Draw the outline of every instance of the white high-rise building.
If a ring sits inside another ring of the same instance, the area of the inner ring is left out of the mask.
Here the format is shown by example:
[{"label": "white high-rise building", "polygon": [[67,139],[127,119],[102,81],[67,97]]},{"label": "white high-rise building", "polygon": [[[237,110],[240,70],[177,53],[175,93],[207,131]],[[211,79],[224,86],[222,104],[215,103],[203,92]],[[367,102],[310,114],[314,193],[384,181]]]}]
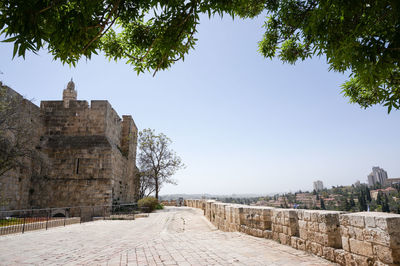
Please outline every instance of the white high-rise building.
[{"label": "white high-rise building", "polygon": [[387,176],[387,172],[381,168],[377,166],[378,167],[372,167],[372,171],[368,176],[368,184],[369,186],[373,186],[378,182],[383,185],[385,184],[388,177]]},{"label": "white high-rise building", "polygon": [[313,183],[313,188],[315,191],[319,191],[323,190],[324,186],[323,188],[323,182],[319,180],[315,181]]}]

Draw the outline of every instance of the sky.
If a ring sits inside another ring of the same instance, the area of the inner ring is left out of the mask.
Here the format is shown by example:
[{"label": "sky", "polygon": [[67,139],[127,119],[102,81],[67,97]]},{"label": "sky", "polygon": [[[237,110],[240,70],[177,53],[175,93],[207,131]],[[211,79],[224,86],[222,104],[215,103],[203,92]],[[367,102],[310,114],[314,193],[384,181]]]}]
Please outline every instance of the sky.
[{"label": "sky", "polygon": [[178,62],[168,70],[158,72],[154,78],[150,72],[137,76],[133,68],[123,62],[109,62],[103,55],[95,56],[89,61],[83,60],[74,68],[54,60],[45,50],[37,54],[27,53],[25,60],[21,58],[12,59],[12,44],[0,43],[0,80],[27,98],[39,105],[41,100],[61,100],[63,90],[72,76],[80,100],[108,100],[119,115],[132,114],[138,129],[151,128],[166,135],[173,140],[171,147],[182,159],[186,167],[175,175],[178,185],[167,185],[161,189],[161,194],[192,193],[229,194],[265,194],[311,190],[313,181],[322,180],[325,186],[349,185],[358,180],[365,182],[373,166],[379,166],[387,171],[389,177],[400,177],[400,111],[393,111],[388,115],[385,107],[377,106],[365,110],[349,102],[341,93],[340,85],[347,79],[347,75],[328,71],[325,57],[318,57],[291,65],[263,58],[257,50],[257,43],[262,39],[264,16],[251,20],[233,20],[229,17],[215,18],[202,17],[196,37],[200,40],[183,62]]}]

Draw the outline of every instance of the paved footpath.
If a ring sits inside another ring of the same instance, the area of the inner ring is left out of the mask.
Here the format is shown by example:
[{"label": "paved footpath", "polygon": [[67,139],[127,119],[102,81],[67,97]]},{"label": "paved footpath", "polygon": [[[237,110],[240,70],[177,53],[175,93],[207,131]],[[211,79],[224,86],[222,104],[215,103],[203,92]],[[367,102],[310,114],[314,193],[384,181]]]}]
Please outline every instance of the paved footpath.
[{"label": "paved footpath", "polygon": [[281,245],[274,241],[255,237],[235,232],[223,232],[218,230],[205,219],[201,210],[183,207],[178,208],[168,206],[165,210],[152,214],[147,218],[140,218],[133,221],[123,221],[117,220],[92,222],[81,224],[76,224],[65,227],[52,228],[48,230],[32,231],[20,234],[0,236],[0,265],[7,265],[252,265],[334,265],[327,261],[287,246]]}]

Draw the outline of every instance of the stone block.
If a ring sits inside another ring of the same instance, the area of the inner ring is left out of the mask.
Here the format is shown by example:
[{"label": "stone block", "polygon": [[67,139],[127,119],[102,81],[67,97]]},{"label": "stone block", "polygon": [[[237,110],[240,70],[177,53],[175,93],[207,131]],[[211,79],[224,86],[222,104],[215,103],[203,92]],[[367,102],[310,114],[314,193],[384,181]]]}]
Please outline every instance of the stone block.
[{"label": "stone block", "polygon": [[305,249],[307,252],[311,252],[312,248],[312,243],[314,242],[310,241],[306,241],[305,244]]},{"label": "stone block", "polygon": [[[393,254],[393,252],[394,250],[388,247],[380,245],[374,245],[373,247],[373,251],[376,256],[381,262],[391,264],[396,263],[400,263],[400,261],[396,261],[396,253],[394,257]],[[399,251],[400,253],[400,250]]]},{"label": "stone block", "polygon": [[299,220],[304,220],[303,216],[304,218],[304,210],[299,209],[298,211],[297,209],[297,216]]},{"label": "stone block", "polygon": [[263,237],[263,230],[259,229],[255,229],[255,236],[259,237]]},{"label": "stone block", "polygon": [[386,223],[387,221],[387,229],[389,234],[396,233],[400,233],[400,215],[396,214],[392,214],[392,216],[387,218]]},{"label": "stone block", "polygon": [[311,213],[311,222],[318,223],[318,220],[319,216],[318,212],[315,211]]},{"label": "stone block", "polygon": [[[316,242],[322,244],[323,242],[323,235],[319,233],[315,232],[312,233],[313,237],[313,240],[311,241]],[[311,232],[310,233],[311,235]]]},{"label": "stone block", "polygon": [[310,250],[307,251],[309,251],[315,255],[320,256],[324,255],[323,254],[323,249],[322,245],[319,244],[315,242],[310,242]]},{"label": "stone block", "polygon": [[346,259],[345,257],[347,252],[341,249],[335,249],[334,252],[335,262],[339,264],[340,265],[346,265]]},{"label": "stone block", "polygon": [[352,238],[362,241],[364,240],[364,229],[356,227],[354,227],[350,226],[348,229],[349,237]]},{"label": "stone block", "polygon": [[308,229],[307,222],[308,221],[299,220],[298,222],[299,230],[302,229],[306,230]]},{"label": "stone block", "polygon": [[374,266],[388,266],[388,264],[380,262],[381,261],[375,261],[373,265]]},{"label": "stone block", "polygon": [[286,226],[289,226],[290,224],[290,218],[285,218],[284,217],[283,222],[282,224]]},{"label": "stone block", "polygon": [[389,235],[384,231],[380,230],[377,228],[367,228],[363,230],[363,237],[365,241],[378,244],[389,247],[390,245],[391,240]]},{"label": "stone block", "polygon": [[282,226],[282,233],[286,235],[289,235],[288,231],[288,227],[286,226]]},{"label": "stone block", "polygon": [[302,239],[297,239],[297,249],[304,251],[306,250],[306,241]]},{"label": "stone block", "polygon": [[299,237],[304,240],[308,240],[308,231],[304,229],[300,229],[299,232]]},{"label": "stone block", "polygon": [[321,232],[326,233],[328,230],[327,224],[325,223],[319,223],[318,226],[319,228],[317,229]]},{"label": "stone block", "polygon": [[290,243],[291,247],[292,247],[296,249],[297,249],[297,245],[298,239],[297,237],[291,237],[290,239],[291,245]]},{"label": "stone block", "polygon": [[384,231],[386,231],[388,229],[387,224],[387,219],[384,217],[376,216],[378,217],[374,217],[375,219],[374,218],[376,225],[376,227]]},{"label": "stone block", "polygon": [[390,234],[390,247],[396,249],[400,249],[400,226],[399,228],[399,232],[393,233]]},{"label": "stone block", "polygon": [[349,253],[346,253],[345,256],[346,265],[365,266],[369,266],[373,264],[373,259],[367,257]]},{"label": "stone block", "polygon": [[365,226],[368,228],[374,228],[376,227],[375,218],[376,217],[370,216],[366,216],[365,219]]},{"label": "stone block", "polygon": [[347,226],[340,226],[340,235],[344,237],[347,237],[348,239],[349,235],[349,230]]},{"label": "stone block", "polygon": [[279,233],[277,232],[272,232],[272,239],[276,241],[279,241]]},{"label": "stone block", "polygon": [[268,230],[264,230],[263,233],[263,237],[267,239],[272,239],[272,231]]},{"label": "stone block", "polygon": [[348,251],[350,251],[349,238],[347,237],[343,237],[341,238],[342,242],[342,246],[343,250]]},{"label": "stone block", "polygon": [[306,221],[311,221],[311,213],[307,211],[304,211],[303,214],[303,220]]},{"label": "stone block", "polygon": [[315,233],[312,231],[307,231],[307,240],[310,241],[314,242],[315,240]]},{"label": "stone block", "polygon": [[282,233],[279,233],[279,239],[280,243],[286,245],[290,245],[290,236],[286,235]]},{"label": "stone block", "polygon": [[322,257],[323,256],[326,259],[331,261],[335,261],[335,255],[334,253],[335,249],[330,247],[323,247],[322,251],[323,253]]},{"label": "stone block", "polygon": [[349,244],[351,253],[353,253],[364,256],[371,257],[373,256],[373,252],[372,245],[370,242],[361,241],[354,239],[349,239]]},{"label": "stone block", "polygon": [[350,220],[350,225],[355,227],[364,228],[365,226],[364,217],[360,215],[351,215],[350,213],[349,222]]},{"label": "stone block", "polygon": [[319,230],[319,224],[316,222],[312,222],[314,221],[308,223],[308,230],[311,231],[318,232]]}]

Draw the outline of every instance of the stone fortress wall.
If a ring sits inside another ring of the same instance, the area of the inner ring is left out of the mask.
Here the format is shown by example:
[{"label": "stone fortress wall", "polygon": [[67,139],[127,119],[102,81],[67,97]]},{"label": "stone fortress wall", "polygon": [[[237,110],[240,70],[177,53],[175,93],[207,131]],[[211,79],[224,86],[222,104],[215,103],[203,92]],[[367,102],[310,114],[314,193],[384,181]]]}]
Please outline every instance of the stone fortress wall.
[{"label": "stone fortress wall", "polygon": [[[7,206],[6,209],[16,209],[27,208],[30,204],[30,195],[31,177],[39,175],[44,169],[41,161],[30,158],[25,158],[23,162],[25,167],[9,171],[4,175],[0,177],[0,210],[5,209],[3,206]],[[10,88],[4,85],[0,81],[0,89],[5,89],[7,96],[13,97],[18,105],[19,110],[14,114],[25,130],[23,133],[29,135],[27,143],[29,149],[35,149],[35,147],[40,141],[40,137],[42,134],[42,120],[40,114],[40,108],[39,108],[29,100],[25,99],[19,94]]]},{"label": "stone fortress wall", "polygon": [[400,215],[387,213],[373,212],[348,213],[336,211],[290,209],[222,203],[214,200],[185,200],[185,206],[202,209],[206,218],[220,230],[230,232],[242,232],[253,236],[271,239],[300,250],[306,251],[341,265],[400,265]]},{"label": "stone fortress wall", "polygon": [[[91,101],[90,106],[87,101],[76,100],[75,84],[71,81],[63,92],[63,100],[57,101],[42,101],[40,108],[28,101],[34,112],[29,113],[33,121],[38,121],[37,125],[32,129],[32,142],[45,158],[46,167],[40,167],[36,174],[28,171],[22,178],[19,169],[9,172],[4,176],[8,181],[1,182],[0,191],[3,200],[1,209],[43,208],[52,207],[83,206],[107,205],[132,202],[136,201],[138,185],[136,162],[137,128],[131,116],[125,114],[121,119],[116,112],[107,101]],[[18,178],[25,180],[17,186],[10,187],[9,183],[18,182]]]}]

